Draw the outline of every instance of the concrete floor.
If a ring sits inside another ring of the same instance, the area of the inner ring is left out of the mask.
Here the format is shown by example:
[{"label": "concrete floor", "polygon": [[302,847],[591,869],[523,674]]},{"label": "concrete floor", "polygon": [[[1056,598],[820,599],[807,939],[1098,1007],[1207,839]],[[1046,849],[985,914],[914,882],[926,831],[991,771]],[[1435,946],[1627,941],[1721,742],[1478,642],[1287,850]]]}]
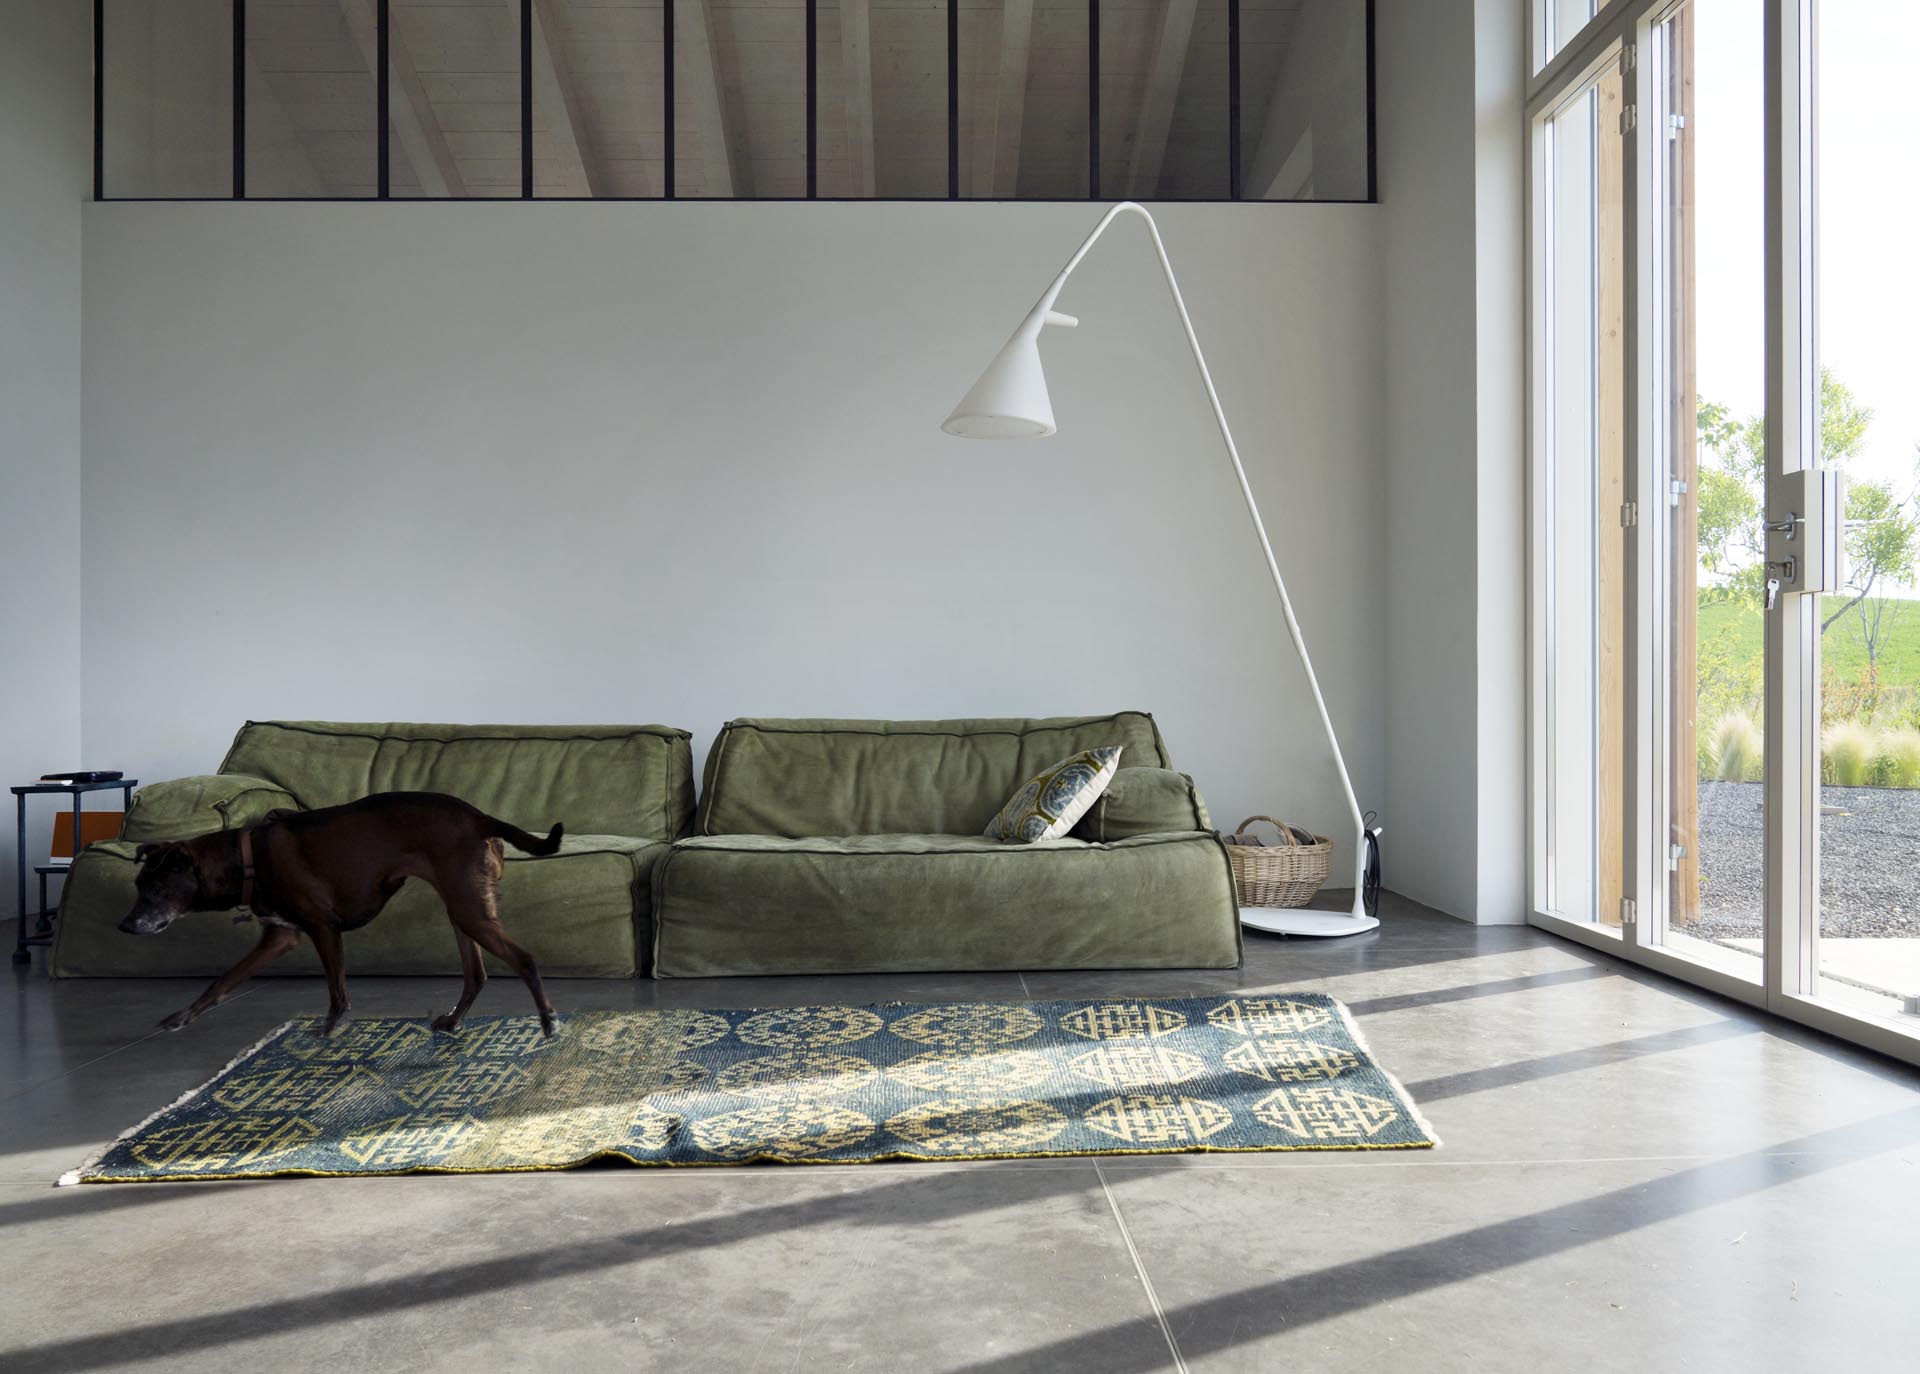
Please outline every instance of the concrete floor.
[{"label": "concrete floor", "polygon": [[[285,1017],[320,1010],[323,992],[311,980],[264,980],[179,1035],[148,1030],[198,986],[165,981],[47,983],[36,971],[0,981],[0,1368],[26,1371],[334,1369],[991,1370],[1770,1370],[1911,1368],[1920,1344],[1920,1075],[1526,928],[1471,928],[1390,898],[1380,933],[1331,943],[1249,936],[1247,967],[1235,973],[1061,974],[557,984],[564,1009],[1199,993],[1237,988],[1323,990],[1349,1002],[1380,1061],[1401,1076],[1445,1143],[1437,1152],[1166,1156],[971,1164],[651,1171],[612,1166],[562,1174],[48,1188],[52,1179],[118,1131],[202,1080]],[[364,979],[354,985],[357,1013],[418,1015],[449,1002],[451,981]],[[479,1009],[518,1009],[524,991],[496,980]]]}]

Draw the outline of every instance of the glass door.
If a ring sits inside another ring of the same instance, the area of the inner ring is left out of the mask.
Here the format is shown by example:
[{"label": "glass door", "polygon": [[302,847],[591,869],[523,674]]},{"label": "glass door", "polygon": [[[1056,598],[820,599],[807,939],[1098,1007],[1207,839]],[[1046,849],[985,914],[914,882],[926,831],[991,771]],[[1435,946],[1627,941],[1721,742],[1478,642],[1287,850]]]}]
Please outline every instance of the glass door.
[{"label": "glass door", "polygon": [[1645,42],[1652,131],[1648,191],[1651,273],[1647,327],[1653,410],[1647,488],[1653,513],[1645,523],[1655,591],[1653,757],[1660,781],[1649,835],[1655,877],[1643,942],[1759,985],[1765,946],[1764,785],[1766,770],[1762,511],[1766,488],[1765,208],[1764,71],[1761,12],[1750,0],[1689,0],[1657,17]]},{"label": "glass door", "polygon": [[1920,185],[1911,172],[1920,151],[1920,113],[1905,82],[1911,54],[1920,48],[1920,8],[1861,0],[1819,0],[1812,13],[1812,210],[1818,462],[1843,478],[1846,564],[1842,585],[1819,595],[1812,662],[1818,699],[1818,921],[1811,933],[1809,994],[1824,1004],[1912,1029],[1920,1028],[1920,503],[1920,257],[1915,251],[1914,226],[1920,223]]}]

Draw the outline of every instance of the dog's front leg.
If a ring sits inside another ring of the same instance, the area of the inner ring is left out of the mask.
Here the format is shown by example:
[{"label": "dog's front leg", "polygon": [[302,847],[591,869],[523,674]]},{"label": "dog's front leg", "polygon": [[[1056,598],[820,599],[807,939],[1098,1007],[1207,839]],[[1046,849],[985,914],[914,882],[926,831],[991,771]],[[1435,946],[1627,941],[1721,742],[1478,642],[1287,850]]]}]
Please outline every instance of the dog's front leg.
[{"label": "dog's front leg", "polygon": [[218,978],[189,1006],[167,1016],[158,1024],[171,1032],[180,1029],[201,1014],[228,998],[233,990],[259,970],[292,948],[298,942],[299,932],[292,928],[268,925],[264,928],[256,946],[229,970]]},{"label": "dog's front leg", "polygon": [[329,1037],[350,1006],[345,977],[342,942],[340,933],[330,925],[318,925],[311,932],[316,951],[322,964],[329,990],[329,1009],[320,1034]]}]

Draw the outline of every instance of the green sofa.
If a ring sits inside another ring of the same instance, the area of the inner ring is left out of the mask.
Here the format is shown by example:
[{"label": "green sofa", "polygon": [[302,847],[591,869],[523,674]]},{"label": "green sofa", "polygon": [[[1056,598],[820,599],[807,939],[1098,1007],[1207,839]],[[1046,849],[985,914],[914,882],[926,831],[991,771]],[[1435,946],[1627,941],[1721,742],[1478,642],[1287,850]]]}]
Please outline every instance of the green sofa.
[{"label": "green sofa", "polygon": [[[118,841],[90,846],[79,856],[65,886],[49,964],[54,976],[214,975],[226,969],[257,942],[259,928],[218,913],[194,914],[159,937],[135,937],[116,929],[133,902],[134,854],[139,844],[250,825],[275,808],[315,809],[389,789],[448,792],[536,834],[561,821],[568,831],[558,854],[538,859],[507,847],[501,889],[502,919],[550,976],[632,977],[640,971],[638,953],[647,947],[651,869],[690,828],[695,814],[689,734],[663,726],[483,726],[251,721],[242,728],[216,774],[148,785],[137,792]],[[408,882],[377,921],[348,938],[348,973],[453,974],[460,969],[454,939],[436,894],[420,882]],[[316,973],[318,962],[305,941],[270,968],[273,973]]]},{"label": "green sofa", "polygon": [[[947,970],[1236,967],[1242,955],[1230,865],[1190,779],[1174,772],[1156,724],[1142,712],[1097,717],[942,721],[736,720],[726,724],[708,754],[695,835],[677,841],[652,867],[653,972],[656,977]],[[1120,767],[1105,796],[1068,838],[1031,845],[1001,845],[980,833],[1020,783],[1079,749],[1123,745]]]}]

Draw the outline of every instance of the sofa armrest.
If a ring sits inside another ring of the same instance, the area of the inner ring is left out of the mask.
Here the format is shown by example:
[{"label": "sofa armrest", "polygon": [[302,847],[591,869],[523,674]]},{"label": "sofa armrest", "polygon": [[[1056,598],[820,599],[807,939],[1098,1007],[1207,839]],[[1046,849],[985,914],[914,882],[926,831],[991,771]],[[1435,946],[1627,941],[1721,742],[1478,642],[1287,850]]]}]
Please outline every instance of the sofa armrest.
[{"label": "sofa armrest", "polygon": [[234,829],[257,823],[274,809],[301,809],[296,797],[270,781],[245,774],[221,774],[190,777],[151,784],[137,790],[120,834],[122,839],[139,842],[180,839],[215,831]]},{"label": "sofa armrest", "polygon": [[1110,842],[1141,835],[1180,831],[1211,830],[1211,824],[1203,802],[1189,775],[1166,769],[1146,767],[1123,767],[1115,773],[1107,788],[1070,832],[1073,838],[1095,842]]}]

